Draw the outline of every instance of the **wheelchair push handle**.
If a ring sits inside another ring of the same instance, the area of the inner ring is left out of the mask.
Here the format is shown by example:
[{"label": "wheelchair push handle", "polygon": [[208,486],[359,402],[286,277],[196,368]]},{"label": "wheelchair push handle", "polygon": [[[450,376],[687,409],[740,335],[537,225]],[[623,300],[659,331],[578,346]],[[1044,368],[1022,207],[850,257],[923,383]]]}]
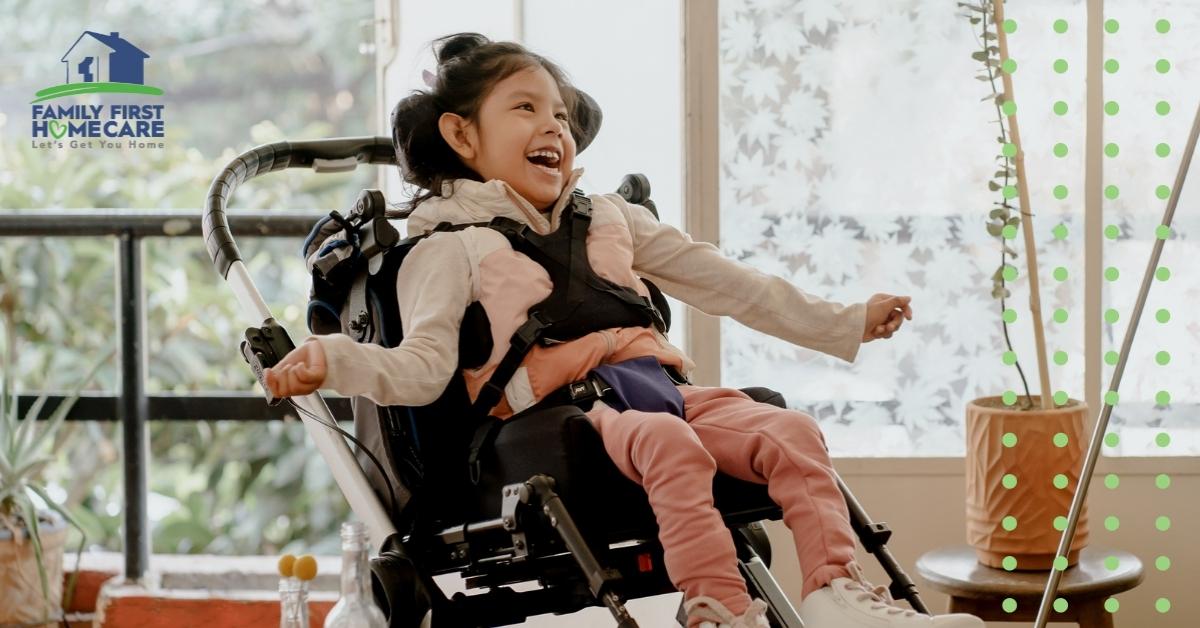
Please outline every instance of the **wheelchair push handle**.
[{"label": "wheelchair push handle", "polygon": [[361,136],[318,140],[284,141],[258,146],[232,159],[214,179],[207,194],[202,222],[203,239],[213,262],[221,277],[227,277],[232,263],[242,260],[226,217],[226,209],[233,192],[245,181],[265,173],[288,168],[312,167],[316,172],[342,172],[355,169],[359,164],[396,164],[396,154],[390,138],[381,136]]},{"label": "wheelchair push handle", "polygon": [[[256,147],[231,160],[214,179],[207,194],[201,223],[204,241],[215,267],[237,298],[243,314],[258,326],[247,329],[244,341],[240,343],[241,355],[250,365],[266,394],[268,403],[278,403],[264,381],[263,370],[275,364],[294,347],[286,332],[275,320],[242,261],[226,216],[226,209],[233,192],[245,181],[265,173],[292,167],[310,167],[319,172],[338,172],[351,170],[364,163],[385,165],[397,163],[394,149],[388,137],[367,136],[293,142],[283,141]],[[354,513],[368,524],[374,546],[379,547],[397,531],[389,514],[374,492],[355,456],[337,430],[335,420],[319,393],[315,392],[291,400],[302,413],[302,422]]]}]

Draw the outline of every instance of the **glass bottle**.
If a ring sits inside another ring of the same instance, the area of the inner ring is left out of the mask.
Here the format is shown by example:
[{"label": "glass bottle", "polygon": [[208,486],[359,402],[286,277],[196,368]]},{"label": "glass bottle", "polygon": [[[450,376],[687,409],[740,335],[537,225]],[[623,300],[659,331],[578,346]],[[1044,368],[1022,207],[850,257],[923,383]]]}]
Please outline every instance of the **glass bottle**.
[{"label": "glass bottle", "polygon": [[384,615],[374,601],[368,559],[370,545],[365,524],[356,521],[343,523],[341,528],[342,550],[341,597],[325,619],[324,628],[386,628],[387,624]]},{"label": "glass bottle", "polygon": [[307,583],[294,577],[282,577],[280,581],[279,589],[281,598],[280,628],[309,628],[308,595]]}]

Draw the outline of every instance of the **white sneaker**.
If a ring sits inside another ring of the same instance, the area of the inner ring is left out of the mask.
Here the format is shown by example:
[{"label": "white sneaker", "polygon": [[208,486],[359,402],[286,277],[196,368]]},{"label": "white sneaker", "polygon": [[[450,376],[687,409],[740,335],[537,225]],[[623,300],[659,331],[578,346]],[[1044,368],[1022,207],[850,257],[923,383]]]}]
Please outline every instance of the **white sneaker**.
[{"label": "white sneaker", "polygon": [[885,586],[872,586],[864,577],[861,567],[854,561],[847,565],[853,577],[835,578],[830,584],[808,595],[801,603],[798,613],[806,626],[848,628],[985,628],[984,622],[976,616],[967,614],[956,614],[929,616],[897,605]]},{"label": "white sneaker", "polygon": [[684,610],[689,619],[693,617],[700,617],[703,621],[699,624],[699,628],[769,628],[769,623],[765,613],[768,606],[762,599],[755,599],[740,617],[735,617],[722,603],[715,599],[707,596],[699,596],[684,602]]}]

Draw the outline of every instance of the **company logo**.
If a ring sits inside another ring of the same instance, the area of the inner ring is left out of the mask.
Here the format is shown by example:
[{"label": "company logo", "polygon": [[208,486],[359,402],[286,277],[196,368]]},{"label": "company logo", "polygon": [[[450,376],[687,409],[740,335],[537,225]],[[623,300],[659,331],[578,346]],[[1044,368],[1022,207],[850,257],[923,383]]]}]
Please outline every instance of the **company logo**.
[{"label": "company logo", "polygon": [[61,57],[63,83],[39,90],[31,102],[32,136],[45,141],[32,143],[36,148],[163,148],[162,141],[145,141],[164,138],[163,104],[39,104],[61,98],[91,94],[133,94],[145,96],[161,96],[163,89],[145,84],[145,62],[151,56],[115,32],[104,34],[85,30]]}]

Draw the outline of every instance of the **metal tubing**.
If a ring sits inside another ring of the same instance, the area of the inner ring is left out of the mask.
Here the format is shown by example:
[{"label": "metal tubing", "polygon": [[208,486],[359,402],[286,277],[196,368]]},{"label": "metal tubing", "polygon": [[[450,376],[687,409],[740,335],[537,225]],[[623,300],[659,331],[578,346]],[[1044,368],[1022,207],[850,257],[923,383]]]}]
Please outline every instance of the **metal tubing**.
[{"label": "metal tubing", "polygon": [[[6,210],[0,214],[0,236],[29,237],[62,237],[115,236],[130,233],[138,237],[195,237],[203,235],[203,227],[194,210],[158,210],[151,213],[141,210],[106,209],[102,212],[92,209],[56,209],[51,212],[44,210]],[[304,237],[310,232],[315,222],[329,212],[289,210],[288,211],[227,214],[229,226],[237,232],[260,237]]]},{"label": "metal tubing", "polygon": [[[321,422],[302,412],[301,419],[354,513],[366,523],[375,549],[381,549],[385,540],[396,532],[395,527],[382,504],[373,492],[364,473],[342,435],[321,423],[332,424],[337,423],[318,391],[302,397],[294,397],[293,401],[303,409],[319,418]],[[259,293],[243,263],[239,259],[230,265],[226,279],[236,296],[243,312],[256,326],[272,316],[269,308]]]},{"label": "metal tubing", "polygon": [[144,366],[143,317],[140,238],[127,231],[118,238],[118,316],[120,321],[121,375],[122,390],[119,408],[122,425],[124,491],[125,495],[124,530],[125,560],[125,578],[131,581],[140,581],[148,568],[149,550],[148,536],[146,467],[148,463],[146,429],[148,406],[143,383]]},{"label": "metal tubing", "polygon": [[[216,269],[232,288],[243,312],[254,326],[260,325],[272,315],[240,258],[226,210],[233,191],[245,181],[265,173],[291,167],[313,167],[317,172],[345,169],[352,163],[396,164],[395,152],[388,137],[355,137],[293,142],[281,142],[257,147],[237,157],[215,178],[210,187],[201,219],[203,237]],[[318,391],[305,396],[293,398],[298,407],[313,415],[300,417],[355,514],[366,523],[376,549],[382,548],[385,540],[396,531],[383,506],[370,487],[365,474],[342,436],[322,423],[334,424],[335,420]]]}]

